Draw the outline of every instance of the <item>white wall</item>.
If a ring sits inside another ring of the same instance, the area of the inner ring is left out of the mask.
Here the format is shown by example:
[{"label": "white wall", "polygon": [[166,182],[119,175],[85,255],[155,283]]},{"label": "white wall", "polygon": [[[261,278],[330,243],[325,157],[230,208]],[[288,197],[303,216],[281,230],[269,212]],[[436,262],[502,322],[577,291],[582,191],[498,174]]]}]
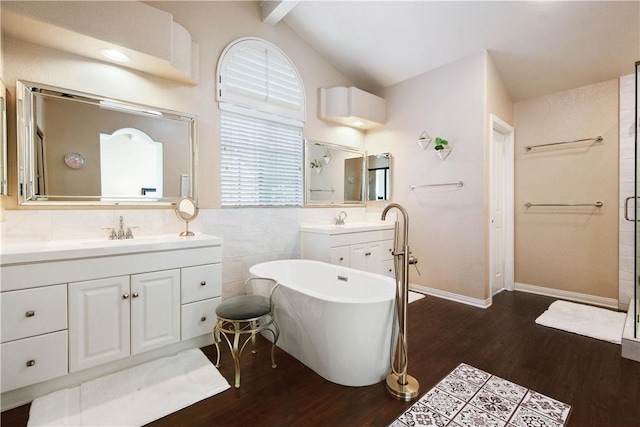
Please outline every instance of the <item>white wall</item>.
[{"label": "white wall", "polygon": [[[484,148],[485,144],[485,54],[480,53],[397,84],[381,91],[380,95],[386,99],[387,111],[387,123],[383,126],[367,132],[366,139],[368,153],[389,152],[393,155],[393,201],[405,207],[410,217],[409,232],[409,246],[419,261],[420,276],[412,266],[409,281],[417,285],[471,299],[473,303],[483,304],[487,298],[485,292]],[[424,151],[415,143],[424,129],[430,136],[447,139],[453,151],[444,162],[437,157],[432,145]],[[410,190],[409,185],[448,183],[462,180],[464,187],[439,187]],[[381,211],[385,205],[384,201],[369,204],[369,211]]]},{"label": "white wall", "polygon": [[[198,129],[200,164],[198,185],[200,206],[203,208],[192,229],[225,237],[223,266],[224,296],[236,293],[242,280],[248,275],[248,266],[258,261],[299,256],[299,222],[331,221],[341,209],[220,209],[219,166],[219,110],[215,98],[215,74],[218,57],[227,44],[239,37],[252,36],[263,38],[275,44],[286,53],[298,69],[305,87],[307,106],[306,138],[363,147],[365,137],[361,131],[321,121],[317,117],[318,87],[350,86],[351,82],[337,71],[284,24],[272,27],[261,22],[258,2],[153,2],[151,6],[173,13],[175,22],[185,27],[200,46],[200,84],[192,87],[157,77],[10,38],[4,36],[2,53],[4,77],[10,91],[15,95],[15,79],[23,79],[130,101],[196,114],[199,121]],[[128,225],[141,227],[133,232],[139,236],[150,234],[179,231],[182,225],[171,210],[107,210],[8,210],[4,212],[6,221],[0,224],[0,237],[4,243],[26,240],[107,237],[102,227],[113,227],[119,215],[123,215]],[[350,220],[365,216],[364,208],[348,210]],[[15,142],[15,121],[10,136]]]},{"label": "white wall", "polygon": [[[597,297],[592,302],[618,306],[618,218],[619,212],[618,179],[618,79],[608,81],[515,103],[516,143],[516,202],[515,206],[516,240],[516,282],[548,289],[552,293],[563,292]],[[604,138],[603,145],[578,144],[525,151],[526,146],[595,137],[600,135]],[[594,203],[603,201],[603,208],[584,207],[525,208],[524,203]]]}]

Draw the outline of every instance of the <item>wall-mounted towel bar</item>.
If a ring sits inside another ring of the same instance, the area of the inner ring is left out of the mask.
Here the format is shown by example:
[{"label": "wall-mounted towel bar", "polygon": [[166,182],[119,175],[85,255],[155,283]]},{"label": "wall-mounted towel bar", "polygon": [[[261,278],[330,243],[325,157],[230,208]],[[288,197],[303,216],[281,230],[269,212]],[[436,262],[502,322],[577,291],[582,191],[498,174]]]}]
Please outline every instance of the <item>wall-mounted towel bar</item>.
[{"label": "wall-mounted towel bar", "polygon": [[553,143],[543,144],[532,146],[526,146],[525,149],[527,152],[535,148],[543,147],[547,147],[560,145],[567,144],[576,143],[580,142],[593,141],[596,143],[601,143],[603,142],[603,138],[602,136],[598,136],[594,138],[591,138],[581,139],[570,141],[566,141]]},{"label": "wall-mounted towel bar", "polygon": [[333,189],[311,189],[308,191],[313,192],[335,192],[335,190]]},{"label": "wall-mounted towel bar", "polygon": [[559,203],[542,204],[538,203],[530,203],[528,202],[523,205],[527,208],[534,207],[595,207],[599,208],[603,206],[603,202],[598,201],[594,203],[575,204]]},{"label": "wall-mounted towel bar", "polygon": [[448,183],[434,184],[414,185],[413,184],[409,185],[410,190],[415,190],[416,188],[427,187],[451,186],[463,187],[463,182],[461,181],[456,181],[458,182]]}]

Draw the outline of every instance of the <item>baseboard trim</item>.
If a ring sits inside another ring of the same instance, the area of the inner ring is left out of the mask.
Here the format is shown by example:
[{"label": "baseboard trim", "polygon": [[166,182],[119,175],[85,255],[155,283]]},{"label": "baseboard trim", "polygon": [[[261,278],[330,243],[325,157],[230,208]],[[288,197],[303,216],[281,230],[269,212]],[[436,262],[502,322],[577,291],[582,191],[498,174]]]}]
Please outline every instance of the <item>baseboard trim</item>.
[{"label": "baseboard trim", "polygon": [[618,299],[601,297],[592,295],[556,289],[521,283],[515,283],[515,290],[518,291],[542,295],[567,300],[614,309],[618,310]]},{"label": "baseboard trim", "polygon": [[491,298],[484,300],[474,298],[441,290],[414,284],[410,284],[409,289],[417,292],[436,297],[476,307],[485,309],[491,306],[492,302]]}]

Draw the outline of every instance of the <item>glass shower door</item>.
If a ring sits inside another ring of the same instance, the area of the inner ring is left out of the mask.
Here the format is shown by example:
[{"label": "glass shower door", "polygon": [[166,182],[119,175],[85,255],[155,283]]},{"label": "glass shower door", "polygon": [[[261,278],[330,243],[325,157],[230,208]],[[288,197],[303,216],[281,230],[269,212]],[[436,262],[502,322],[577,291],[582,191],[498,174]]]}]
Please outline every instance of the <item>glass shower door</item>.
[{"label": "glass shower door", "polygon": [[[634,300],[628,310],[633,310],[634,328],[634,337],[640,340],[640,229],[638,222],[640,211],[639,207],[640,203],[635,203],[635,219],[634,223],[635,241],[635,273]],[[639,145],[640,141],[638,133],[638,127],[640,123],[640,60],[635,65],[635,121],[634,125],[635,133],[635,191],[635,200],[638,201],[640,182],[639,184],[640,174],[640,149]]]}]

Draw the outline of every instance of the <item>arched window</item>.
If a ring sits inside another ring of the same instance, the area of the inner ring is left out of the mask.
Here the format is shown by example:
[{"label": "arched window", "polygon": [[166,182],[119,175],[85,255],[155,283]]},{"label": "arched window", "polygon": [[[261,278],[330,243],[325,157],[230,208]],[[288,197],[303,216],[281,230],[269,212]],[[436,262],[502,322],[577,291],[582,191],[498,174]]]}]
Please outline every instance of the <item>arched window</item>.
[{"label": "arched window", "polygon": [[263,40],[252,38],[243,38],[230,43],[224,50],[219,60],[217,70],[217,98],[221,111],[221,178],[222,206],[301,206],[303,199],[303,138],[302,133],[305,115],[305,98],[302,82],[296,69],[286,55],[275,46]]}]

